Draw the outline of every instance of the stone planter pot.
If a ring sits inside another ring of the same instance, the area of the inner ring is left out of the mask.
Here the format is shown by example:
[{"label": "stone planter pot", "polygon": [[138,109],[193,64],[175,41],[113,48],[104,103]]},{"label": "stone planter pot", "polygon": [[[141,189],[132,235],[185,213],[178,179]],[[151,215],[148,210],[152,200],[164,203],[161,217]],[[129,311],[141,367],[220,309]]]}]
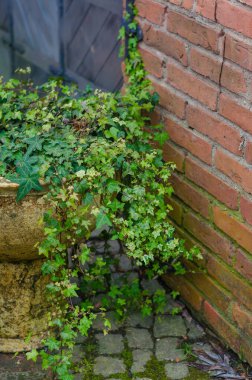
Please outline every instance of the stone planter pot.
[{"label": "stone planter pot", "polygon": [[[46,185],[41,192],[33,192],[28,195],[20,202],[16,202],[17,189],[19,185],[6,180],[0,177],[0,352],[17,352],[26,351],[41,346],[41,341],[48,330],[48,320],[47,315],[51,307],[47,299],[46,290],[46,286],[48,282],[48,278],[42,276],[41,269],[43,262],[43,257],[39,256],[35,245],[43,239],[43,229],[38,222],[41,218],[47,207],[45,196],[47,192]],[[95,229],[95,217],[87,212],[87,218],[91,221],[90,226],[90,230]],[[31,336],[29,343],[25,342],[26,336]],[[100,202],[100,198],[96,198],[96,204]]]},{"label": "stone planter pot", "polygon": [[[18,185],[0,178],[0,352],[16,352],[28,350],[39,346],[47,325],[47,313],[49,306],[46,298],[45,289],[47,280],[41,273],[41,267],[43,260],[38,256],[37,251],[34,245],[43,238],[43,228],[38,226],[38,221],[42,216],[45,210],[46,203],[43,197],[46,192],[46,189],[40,193],[36,192],[32,193],[19,203],[15,201]],[[30,333],[32,337],[29,343],[25,343],[25,339]]]}]

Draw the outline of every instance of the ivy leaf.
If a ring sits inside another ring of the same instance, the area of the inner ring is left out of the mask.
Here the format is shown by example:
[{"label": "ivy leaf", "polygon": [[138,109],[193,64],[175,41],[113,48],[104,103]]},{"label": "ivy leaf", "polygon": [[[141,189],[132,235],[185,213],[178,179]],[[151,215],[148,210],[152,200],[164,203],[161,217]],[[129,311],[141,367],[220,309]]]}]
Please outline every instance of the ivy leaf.
[{"label": "ivy leaf", "polygon": [[107,138],[111,138],[112,137],[115,141],[118,137],[118,133],[120,131],[116,128],[115,127],[111,127],[109,130],[105,131],[105,135]]},{"label": "ivy leaf", "polygon": [[76,291],[78,290],[78,288],[77,284],[71,284],[68,288],[64,289],[63,292],[64,296],[68,298],[71,297],[77,297],[78,295]]},{"label": "ivy leaf", "polygon": [[155,136],[154,140],[158,142],[162,147],[167,140],[168,140],[169,136],[167,132],[160,132],[162,133],[157,133]]},{"label": "ivy leaf", "polygon": [[120,185],[118,181],[113,180],[109,180],[106,187],[107,187],[107,189],[109,192],[110,193],[118,192],[120,189]]},{"label": "ivy leaf", "polygon": [[47,340],[47,345],[49,349],[49,350],[53,351],[55,350],[59,350],[60,348],[60,344],[62,343],[53,337],[49,337]]},{"label": "ivy leaf", "polygon": [[89,259],[90,251],[90,250],[87,246],[86,244],[82,249],[79,257],[80,261],[82,265]]},{"label": "ivy leaf", "polygon": [[102,211],[100,211],[96,218],[96,228],[99,229],[106,225],[108,226],[112,226],[112,224],[108,216]]},{"label": "ivy leaf", "polygon": [[42,149],[42,139],[37,135],[31,138],[25,139],[25,142],[28,143],[29,146],[27,151],[27,155],[29,155],[34,151],[36,150],[41,151]]},{"label": "ivy leaf", "polygon": [[115,198],[108,206],[114,213],[118,210],[121,209],[123,209],[124,205],[123,203],[119,201]]},{"label": "ivy leaf", "polygon": [[30,352],[27,352],[26,354],[27,360],[31,360],[35,362],[37,361],[38,353],[36,349],[34,349]]},{"label": "ivy leaf", "polygon": [[93,200],[94,198],[92,194],[88,192],[85,196],[84,200],[83,201],[84,205],[89,205],[93,203]]},{"label": "ivy leaf", "polygon": [[92,325],[92,321],[86,316],[84,316],[80,321],[78,328],[78,329],[80,332],[82,336],[87,336],[88,331]]},{"label": "ivy leaf", "polygon": [[156,106],[159,102],[160,98],[159,94],[156,92],[154,92],[152,96],[152,100],[151,98],[152,104]]},{"label": "ivy leaf", "polygon": [[10,179],[14,182],[19,184],[16,200],[19,201],[21,200],[32,190],[42,191],[42,187],[39,182],[39,176],[38,171],[33,168],[27,161],[17,162],[16,172],[18,175],[18,177],[13,177],[12,175]]}]

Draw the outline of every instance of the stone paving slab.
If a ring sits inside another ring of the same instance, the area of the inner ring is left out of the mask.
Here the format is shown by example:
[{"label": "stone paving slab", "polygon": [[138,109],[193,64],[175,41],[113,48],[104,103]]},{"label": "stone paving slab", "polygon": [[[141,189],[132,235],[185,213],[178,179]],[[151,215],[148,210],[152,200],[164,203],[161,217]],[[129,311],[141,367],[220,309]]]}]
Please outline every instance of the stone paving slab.
[{"label": "stone paving slab", "polygon": [[154,317],[150,316],[143,317],[140,312],[133,312],[128,318],[126,322],[126,325],[132,327],[142,327],[147,329],[151,328],[151,327],[153,323],[153,318]]},{"label": "stone paving slab", "polygon": [[196,323],[192,320],[190,323],[187,321],[185,321],[186,325],[187,329],[188,327],[188,332],[187,334],[189,338],[189,339],[194,340],[200,339],[204,337],[205,336],[205,332],[204,332],[203,328],[202,328]]},{"label": "stone paving slab", "polygon": [[165,316],[157,317],[155,318],[154,331],[154,335],[157,339],[158,338],[169,336],[180,337],[186,336],[187,331],[186,328],[185,323],[182,317],[180,316],[171,316],[167,315],[169,316]]},{"label": "stone paving slab", "polygon": [[155,279],[151,280],[147,280],[145,279],[141,281],[141,283],[142,287],[146,290],[152,295],[158,290],[163,290],[164,292],[164,287],[160,284],[158,280]]},{"label": "stone paving slab", "polygon": [[174,360],[181,361],[186,359],[186,356],[183,350],[183,349],[178,348],[179,343],[178,339],[173,337],[168,337],[170,338],[163,338],[157,341],[156,344],[156,349],[155,354],[157,359],[161,361],[163,360],[168,361]]},{"label": "stone paving slab", "polygon": [[1,374],[0,372],[0,379],[3,380],[48,380],[48,377],[43,373],[42,372],[38,373],[32,373],[32,374],[28,372],[20,372],[16,373],[7,373]]},{"label": "stone paving slab", "polygon": [[125,255],[120,255],[118,259],[118,268],[120,271],[127,272],[133,269],[132,261]]},{"label": "stone paving slab", "polygon": [[126,368],[124,363],[123,360],[116,358],[108,357],[104,356],[100,356],[95,359],[94,370],[94,374],[97,375],[108,376],[121,373],[125,373],[126,372]]},{"label": "stone paving slab", "polygon": [[[105,318],[109,320],[111,325],[110,331],[114,332],[117,331],[122,327],[122,323],[119,322],[115,317],[114,312],[110,311],[106,313]],[[104,329],[104,318],[100,315],[98,315],[96,319],[93,322],[93,329],[99,331],[103,331]]]},{"label": "stone paving slab", "polygon": [[173,380],[179,380],[183,379],[189,375],[189,372],[188,367],[186,364],[182,363],[169,363],[165,365],[165,370],[167,377]]},{"label": "stone paving slab", "polygon": [[128,328],[126,332],[126,336],[128,341],[128,344],[130,348],[137,348],[146,350],[151,349],[153,348],[154,344],[150,334],[146,329]]},{"label": "stone paving slab", "polygon": [[124,348],[123,339],[122,335],[120,334],[111,334],[105,335],[101,334],[97,334],[95,337],[98,342],[98,348],[99,354],[105,354],[109,355],[116,354],[121,354]]},{"label": "stone paving slab", "polygon": [[151,358],[152,352],[150,351],[139,350],[135,350],[132,352],[133,360],[133,365],[131,369],[131,372],[134,373],[143,372],[145,371],[145,367],[147,363]]}]

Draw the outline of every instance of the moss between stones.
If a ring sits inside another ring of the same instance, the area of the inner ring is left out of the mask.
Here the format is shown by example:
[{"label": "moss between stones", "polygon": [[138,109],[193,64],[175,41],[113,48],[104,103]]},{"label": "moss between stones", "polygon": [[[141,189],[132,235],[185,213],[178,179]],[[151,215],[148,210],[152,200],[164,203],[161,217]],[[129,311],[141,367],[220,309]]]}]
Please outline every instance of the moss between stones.
[{"label": "moss between stones", "polygon": [[144,373],[142,373],[138,374],[138,377],[145,377],[150,378],[153,380],[167,380],[167,377],[165,373],[165,366],[164,362],[158,361],[156,357],[154,356],[152,356],[152,357],[148,362],[146,365],[146,369]]},{"label": "moss between stones", "polygon": [[[170,379],[166,376],[165,369],[165,362],[158,361],[154,356],[153,356],[149,362],[147,363],[145,372],[137,375],[140,379],[145,377],[149,378],[153,380],[166,380]],[[183,380],[208,380],[211,378],[208,374],[191,367],[189,370],[190,374]]]},{"label": "moss between stones", "polygon": [[191,367],[189,370],[190,374],[183,380],[207,380],[211,379],[209,375],[208,374],[203,372],[204,371],[199,371],[198,369],[194,368]]},{"label": "moss between stones", "polygon": [[102,376],[98,375],[94,375],[93,370],[94,363],[94,359],[97,353],[97,346],[93,338],[91,336],[85,343],[85,355],[84,359],[80,362],[81,368],[81,374],[85,380],[102,380],[105,378]]},{"label": "moss between stones", "polygon": [[[93,371],[94,359],[97,354],[97,346],[92,338],[85,342],[85,349],[86,355],[82,362],[82,372],[83,379],[88,380],[104,380],[104,377],[100,375],[94,375]],[[146,365],[146,371],[136,374],[135,373],[135,377],[144,378],[148,378],[152,380],[169,380],[165,372],[165,362],[161,361],[158,361],[156,357],[153,355]],[[132,380],[132,375],[130,375],[130,370],[132,366],[133,362],[133,357],[131,351],[125,341],[125,348],[122,353],[121,356],[127,369],[127,373],[123,374],[116,374],[108,377],[112,379],[125,380]],[[211,378],[208,374],[198,370],[196,368],[190,367],[189,370],[190,374],[183,380],[208,380]]]},{"label": "moss between stones", "polygon": [[125,348],[122,353],[121,355],[123,360],[124,360],[124,364],[129,372],[133,364],[133,357],[132,352],[129,348],[127,344],[127,342],[125,342]]}]

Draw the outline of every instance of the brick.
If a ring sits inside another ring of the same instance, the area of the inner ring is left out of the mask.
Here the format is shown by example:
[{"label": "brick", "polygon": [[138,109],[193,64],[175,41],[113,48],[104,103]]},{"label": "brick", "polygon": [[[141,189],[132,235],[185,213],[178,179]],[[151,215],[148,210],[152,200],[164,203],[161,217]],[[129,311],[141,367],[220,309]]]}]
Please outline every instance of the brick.
[{"label": "brick", "polygon": [[245,149],[245,157],[246,161],[250,164],[252,164],[252,140],[248,140],[250,141],[247,141]]},{"label": "brick", "polygon": [[219,309],[227,313],[232,299],[230,295],[211,278],[205,274],[201,273],[194,268],[194,273],[187,272],[186,277],[196,288],[201,290],[204,294],[204,298],[206,298]]},{"label": "brick", "polygon": [[240,206],[241,214],[247,223],[251,224],[252,226],[252,201],[243,196],[242,195],[240,202]]},{"label": "brick", "polygon": [[191,213],[184,214],[184,227],[202,243],[210,249],[217,254],[226,262],[231,264],[234,256],[234,250],[232,244],[229,240],[222,236],[209,225],[201,220]]},{"label": "brick", "polygon": [[252,169],[247,167],[241,162],[231,156],[220,149],[217,149],[215,156],[215,162],[216,168],[233,180],[236,183],[240,185],[243,189],[249,193],[252,193],[252,183],[251,179],[252,173]]},{"label": "brick", "polygon": [[180,149],[174,146],[169,142],[167,142],[164,144],[163,153],[163,157],[166,162],[172,162],[176,164],[176,170],[183,173],[184,169],[185,153]]},{"label": "brick", "polygon": [[187,121],[189,126],[195,129],[205,135],[209,137],[214,141],[218,143],[231,152],[237,155],[241,155],[242,153],[240,149],[243,139],[240,133],[234,128],[230,126],[211,113],[200,107],[196,107],[192,105],[187,105]]},{"label": "brick", "polygon": [[182,120],[185,116],[185,112],[186,102],[184,98],[173,91],[167,87],[163,85],[153,81],[153,86],[155,90],[160,96],[160,105],[170,112],[174,114]]},{"label": "brick", "polygon": [[145,49],[141,46],[139,50],[143,59],[146,70],[155,77],[160,78],[162,77],[162,67],[163,61],[162,56],[161,58],[158,52],[157,52],[154,54],[151,52]]},{"label": "brick", "polygon": [[179,177],[177,175],[173,175],[170,181],[175,191],[176,196],[182,200],[194,210],[202,215],[206,218],[208,218],[209,214],[209,206],[210,202],[208,198],[202,195],[202,194],[189,184],[184,181]]},{"label": "brick", "polygon": [[163,278],[166,283],[173,289],[179,291],[182,297],[194,310],[199,311],[201,310],[201,306],[203,302],[203,298],[199,291],[189,282],[183,277],[179,276],[171,275],[164,275]]},{"label": "brick", "polygon": [[193,6],[194,2],[194,0],[170,0],[169,2],[176,5],[180,6],[188,10],[191,10]]},{"label": "brick", "polygon": [[167,27],[170,32],[177,34],[193,43],[193,44],[201,46],[206,49],[211,50],[217,53],[219,52],[219,45],[218,47],[219,38],[221,34],[216,27],[208,26],[201,23],[193,19],[186,16],[169,10],[168,15],[168,20]]},{"label": "brick", "polygon": [[252,313],[248,311],[244,308],[240,306],[240,305],[236,303],[233,307],[232,313],[234,321],[236,322],[240,329],[242,329],[244,333],[250,336],[252,336]]},{"label": "brick", "polygon": [[227,344],[234,350],[239,353],[241,344],[240,342],[238,330],[225,318],[208,302],[206,301],[204,302],[203,311],[203,315],[205,319],[212,327],[218,334],[218,335],[224,339]]},{"label": "brick", "polygon": [[144,38],[144,42],[148,45],[173,58],[177,60],[186,66],[188,61],[187,58],[186,44],[177,37],[167,32],[166,33],[158,29],[157,29],[150,25],[144,25],[143,30]]},{"label": "brick", "polygon": [[183,210],[182,206],[176,201],[172,198],[170,199],[169,199],[168,203],[172,206],[173,210],[171,210],[169,214],[172,219],[179,225],[181,225],[182,224]]},{"label": "brick", "polygon": [[205,17],[214,21],[216,21],[215,20],[216,0],[197,0],[196,7],[196,12]]},{"label": "brick", "polygon": [[250,228],[246,225],[233,217],[229,215],[229,213],[222,210],[218,207],[216,205],[213,209],[213,216],[215,225],[219,228],[238,243],[238,244],[249,252],[252,252],[252,228]]},{"label": "brick", "polygon": [[234,100],[232,98],[225,94],[221,94],[220,97],[220,109],[219,111],[221,115],[230,120],[247,132],[252,133],[252,125],[251,121],[252,117],[252,111],[245,107],[240,105]]},{"label": "brick", "polygon": [[184,69],[173,63],[168,63],[167,68],[167,78],[168,82],[178,89],[182,91],[188,95],[204,104],[213,110],[216,110],[217,101],[217,97],[220,90],[209,84],[202,79],[200,79],[191,73],[184,70]]},{"label": "brick", "polygon": [[221,179],[217,177],[206,169],[201,166],[189,157],[186,160],[186,175],[188,179],[189,179],[199,186],[207,191],[230,208],[233,209],[238,209],[238,195],[237,191],[229,186]]},{"label": "brick", "polygon": [[194,237],[187,232],[182,226],[181,228],[177,226],[175,232],[176,236],[185,241],[185,246],[188,250],[194,247],[198,247],[201,253],[202,257],[198,259],[194,258],[193,264],[191,263],[193,262],[185,261],[184,259],[184,265],[188,268],[193,270],[192,265],[195,265],[199,266],[201,268],[205,266],[206,265],[207,253],[205,247],[198,242],[200,241],[196,241]]},{"label": "brick", "polygon": [[161,123],[162,123],[162,115],[159,113],[157,107],[156,109],[149,114],[148,112],[148,116],[150,119],[150,125],[155,126],[153,125],[157,125]]},{"label": "brick", "polygon": [[233,272],[231,268],[217,260],[213,255],[208,257],[207,266],[208,273],[220,284],[225,288],[244,305],[249,309],[252,310],[252,286],[245,281],[240,278],[237,273]]},{"label": "brick", "polygon": [[239,273],[245,278],[251,282],[252,278],[252,257],[247,254],[240,249],[237,249],[237,251],[235,255],[235,260],[234,267],[237,271]]},{"label": "brick", "polygon": [[231,91],[237,94],[245,94],[247,91],[246,83],[243,71],[240,69],[235,67],[231,64],[229,62],[225,62],[222,69],[221,82],[221,86],[222,86]]},{"label": "brick", "polygon": [[138,10],[139,14],[139,16],[148,20],[149,21],[159,25],[163,25],[162,24],[164,20],[164,15],[166,10],[165,6],[157,2],[150,0],[136,0],[136,6]]},{"label": "brick", "polygon": [[190,65],[192,69],[193,70],[198,73],[204,76],[217,83],[219,83],[222,63],[221,59],[216,56],[210,55],[195,48],[191,48],[190,55]]},{"label": "brick", "polygon": [[[179,234],[180,238],[185,240],[185,246],[189,249],[193,247],[197,247],[201,253],[202,257],[198,259],[194,258],[193,262],[189,260],[184,259],[182,260],[184,265],[187,270],[192,272],[199,273],[203,274],[202,268],[206,267],[208,255],[209,255],[209,250],[197,240],[196,242],[195,238],[182,227],[180,229],[181,233]],[[190,243],[187,247],[187,239]],[[176,227],[176,233],[179,228],[180,227]],[[204,274],[206,274],[206,270],[205,269]]]},{"label": "brick", "polygon": [[227,34],[226,36],[225,47],[225,57],[236,63],[242,67],[251,71],[252,71],[252,43],[248,44],[238,37],[231,36]]},{"label": "brick", "polygon": [[212,145],[198,136],[195,135],[191,130],[184,127],[176,123],[172,120],[168,118],[165,118],[165,127],[172,141],[186,149],[194,155],[201,159],[203,161],[210,164],[212,159]]},{"label": "brick", "polygon": [[251,38],[252,36],[251,10],[250,10],[245,7],[236,5],[230,2],[230,0],[218,0],[217,5],[216,18],[219,23],[238,32],[239,32],[246,36]]}]

